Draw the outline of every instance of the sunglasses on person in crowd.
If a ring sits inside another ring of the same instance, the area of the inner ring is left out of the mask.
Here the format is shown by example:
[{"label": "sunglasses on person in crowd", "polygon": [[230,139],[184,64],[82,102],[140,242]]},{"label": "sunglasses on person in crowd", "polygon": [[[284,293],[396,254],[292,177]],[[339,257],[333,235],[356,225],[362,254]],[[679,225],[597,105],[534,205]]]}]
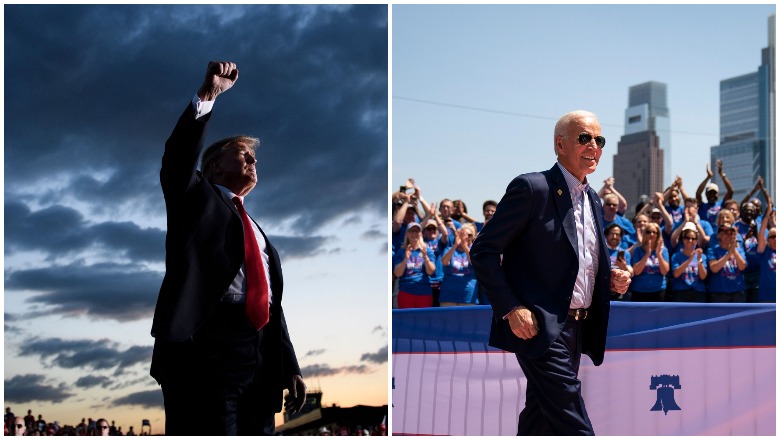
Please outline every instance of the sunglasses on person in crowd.
[{"label": "sunglasses on person in crowd", "polygon": [[682,239],[689,241],[696,241],[697,239],[697,237],[693,236],[687,236]]},{"label": "sunglasses on person in crowd", "polygon": [[433,226],[429,226],[431,227],[426,227],[425,230],[428,231],[436,231],[437,229],[437,227]]},{"label": "sunglasses on person in crowd", "polygon": [[604,148],[606,142],[604,136],[596,136],[594,137],[590,134],[586,132],[581,132],[578,136],[577,140],[580,145],[585,145],[592,141],[591,140],[595,139],[596,145],[600,148]]}]

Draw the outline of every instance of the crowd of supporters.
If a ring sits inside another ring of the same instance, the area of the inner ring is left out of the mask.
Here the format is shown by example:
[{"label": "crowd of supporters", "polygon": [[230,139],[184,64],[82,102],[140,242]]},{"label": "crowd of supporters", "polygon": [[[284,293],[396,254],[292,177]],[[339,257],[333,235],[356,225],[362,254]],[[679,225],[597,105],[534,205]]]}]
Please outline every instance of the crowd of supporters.
[{"label": "crowd of supporters", "polygon": [[[601,219],[612,266],[628,271],[633,275],[629,291],[622,295],[614,294],[612,299],[618,301],[745,302],[776,302],[775,260],[776,256],[775,208],[760,176],[751,192],[740,201],[733,200],[734,191],[718,160],[718,172],[726,191],[721,199],[718,184],[711,181],[713,174],[707,165],[706,175],[692,196],[685,189],[679,176],[662,192],[642,196],[629,215],[629,202],[617,191],[614,178],[607,178],[598,193],[602,201]],[[488,300],[480,289],[470,263],[470,247],[486,222],[490,220],[498,204],[493,199],[483,202],[482,222],[469,215],[465,204],[460,200],[443,199],[437,205],[424,200],[419,184],[410,178],[392,197],[392,238],[393,308],[407,308],[488,304]]]},{"label": "crowd of supporters", "polygon": [[[27,416],[17,416],[12,412],[10,407],[6,407],[4,419],[4,435],[9,436],[131,436],[138,435],[132,426],[123,434],[121,426],[117,427],[114,421],[109,422],[105,419],[82,418],[80,423],[59,425],[59,421],[47,422],[41,414],[35,417],[31,409],[27,410]],[[150,426],[146,433],[142,428],[140,435],[148,435],[151,427],[145,420],[143,426]]]}]

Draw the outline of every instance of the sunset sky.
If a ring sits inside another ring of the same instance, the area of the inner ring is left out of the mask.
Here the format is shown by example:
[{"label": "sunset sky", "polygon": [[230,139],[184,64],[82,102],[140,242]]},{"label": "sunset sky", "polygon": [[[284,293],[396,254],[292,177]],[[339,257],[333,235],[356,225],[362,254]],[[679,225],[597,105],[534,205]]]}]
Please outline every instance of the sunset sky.
[{"label": "sunset sky", "polygon": [[5,5],[4,233],[4,403],[20,416],[31,410],[60,425],[77,423],[83,417],[104,417],[139,433],[142,419],[150,419],[156,434],[165,426],[161,391],[148,373],[154,339],[150,335],[152,316],[164,270],[165,207],[158,179],[163,146],[181,112],[198,89],[209,60],[235,61],[241,74],[234,88],[217,100],[206,143],[237,133],[259,137],[259,183],[246,202],[248,212],[260,223],[281,255],[285,283],[284,308],[292,339],[309,389],[322,389],[324,405],[387,405],[387,323],[388,21],[386,5],[293,6],[135,5],[129,6]]}]

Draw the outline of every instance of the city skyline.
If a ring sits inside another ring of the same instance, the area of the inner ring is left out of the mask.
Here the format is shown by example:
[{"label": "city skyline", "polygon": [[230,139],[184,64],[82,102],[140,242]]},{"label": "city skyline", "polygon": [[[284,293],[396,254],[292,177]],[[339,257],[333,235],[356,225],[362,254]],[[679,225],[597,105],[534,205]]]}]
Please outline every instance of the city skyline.
[{"label": "city skyline", "polygon": [[719,143],[719,81],[754,70],[761,64],[761,49],[767,46],[767,20],[775,5],[395,5],[393,9],[392,143],[393,163],[391,183],[394,189],[408,178],[415,178],[429,203],[445,198],[465,200],[471,215],[482,221],[481,203],[488,199],[499,200],[510,180],[520,173],[548,169],[555,161],[552,145],[553,125],[562,114],[579,108],[593,111],[598,117],[607,143],[597,171],[588,178],[597,191],[610,175],[617,142],[623,136],[629,86],[655,81],[667,84],[672,150],[672,176],[681,175],[686,191],[692,196],[705,175],[711,147]]}]

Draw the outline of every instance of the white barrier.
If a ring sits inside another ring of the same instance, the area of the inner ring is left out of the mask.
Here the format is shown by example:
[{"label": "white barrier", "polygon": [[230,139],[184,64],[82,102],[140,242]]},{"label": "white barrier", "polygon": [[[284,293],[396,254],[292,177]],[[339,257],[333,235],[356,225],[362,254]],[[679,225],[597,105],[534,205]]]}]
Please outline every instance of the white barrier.
[{"label": "white barrier", "polygon": [[[599,435],[775,435],[775,376],[775,305],[737,305],[646,303],[613,303],[605,361],[600,367],[594,367],[587,356],[583,356],[580,372],[584,397],[595,432]],[[393,311],[393,355],[392,434],[397,435],[514,435],[517,430],[517,417],[524,403],[525,380],[514,355],[486,346],[490,317],[489,306],[404,310]]]}]

